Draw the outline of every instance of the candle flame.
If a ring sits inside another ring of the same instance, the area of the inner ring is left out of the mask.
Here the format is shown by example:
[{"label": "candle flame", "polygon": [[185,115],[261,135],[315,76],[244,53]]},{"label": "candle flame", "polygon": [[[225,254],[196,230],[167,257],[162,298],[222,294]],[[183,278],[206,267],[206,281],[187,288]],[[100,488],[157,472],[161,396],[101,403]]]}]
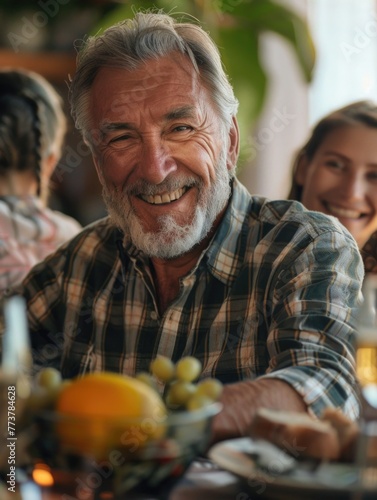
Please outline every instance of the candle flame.
[{"label": "candle flame", "polygon": [[32,477],[35,483],[39,484],[38,485],[46,487],[51,486],[54,484],[54,479],[49,467],[45,464],[41,463],[36,463],[32,472]]}]

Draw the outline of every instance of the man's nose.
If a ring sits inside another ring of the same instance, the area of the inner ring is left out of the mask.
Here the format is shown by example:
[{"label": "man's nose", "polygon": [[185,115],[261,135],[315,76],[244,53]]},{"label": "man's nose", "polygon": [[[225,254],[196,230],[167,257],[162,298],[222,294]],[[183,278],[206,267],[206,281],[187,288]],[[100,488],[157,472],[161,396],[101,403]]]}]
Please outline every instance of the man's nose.
[{"label": "man's nose", "polygon": [[165,180],[167,176],[177,170],[177,166],[171,154],[170,148],[161,139],[149,138],[143,141],[142,152],[139,164],[139,174],[147,181],[154,184],[159,184]]}]

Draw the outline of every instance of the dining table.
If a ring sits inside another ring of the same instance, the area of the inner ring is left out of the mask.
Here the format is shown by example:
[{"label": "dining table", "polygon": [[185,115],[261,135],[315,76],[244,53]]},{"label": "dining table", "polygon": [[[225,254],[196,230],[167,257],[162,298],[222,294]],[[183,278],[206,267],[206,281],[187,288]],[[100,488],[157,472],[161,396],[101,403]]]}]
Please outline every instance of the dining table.
[{"label": "dining table", "polygon": [[[106,462],[96,463],[94,467],[80,473],[75,469],[70,471],[46,469],[54,472],[53,481],[48,484],[36,479],[44,476],[34,476],[36,465],[29,474],[24,469],[18,470],[15,491],[9,491],[4,482],[0,483],[0,500],[320,500],[377,500],[377,464],[375,460],[371,462],[341,462],[307,459],[297,459],[267,441],[243,437],[217,443],[203,455],[197,456],[179,478],[164,488],[164,481],[146,492],[143,480],[137,493],[125,489],[123,482],[117,483],[116,478],[105,466]],[[120,493],[119,485],[124,488]],[[126,485],[129,478],[125,476]]]},{"label": "dining table", "polygon": [[[29,480],[23,481],[18,485],[16,492],[7,493],[5,489],[0,491],[0,500],[375,500],[377,496],[377,488],[367,492],[362,490],[342,491],[332,488],[326,489],[285,487],[279,488],[279,481],[272,489],[274,478],[270,484],[254,480],[252,474],[249,478],[240,476],[222,468],[212,461],[205,458],[201,458],[194,461],[184,474],[168,493],[163,494],[159,491],[151,493],[132,493],[128,492],[116,497],[109,491],[101,491],[93,490],[91,494],[62,488],[56,489],[45,487],[41,487]],[[332,479],[336,483],[336,476]]]},{"label": "dining table", "polygon": [[179,480],[169,493],[161,496],[160,492],[144,494],[138,493],[125,493],[124,495],[115,497],[108,491],[101,493],[94,491],[90,497],[86,494],[69,490],[65,491],[61,487],[58,491],[48,487],[41,487],[29,480],[21,482],[18,486],[16,494],[4,492],[3,496],[0,495],[1,500],[124,500],[237,500],[251,500],[260,496],[252,496],[247,490],[247,486],[243,480],[230,472],[224,470],[211,461],[203,458],[194,461],[183,476]]}]

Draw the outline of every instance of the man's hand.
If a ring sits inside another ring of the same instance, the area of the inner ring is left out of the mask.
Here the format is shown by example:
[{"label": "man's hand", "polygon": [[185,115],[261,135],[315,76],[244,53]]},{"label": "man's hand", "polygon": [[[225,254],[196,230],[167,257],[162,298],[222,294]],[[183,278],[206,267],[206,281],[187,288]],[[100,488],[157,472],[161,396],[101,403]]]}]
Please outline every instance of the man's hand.
[{"label": "man's hand", "polygon": [[261,380],[237,382],[233,384],[225,385],[220,402],[223,406],[223,410],[214,419],[212,429],[213,431],[212,444],[219,441],[248,435],[249,427],[257,409],[263,407],[274,409],[301,412],[306,412],[307,408],[301,396],[287,383],[278,379],[259,379]]}]

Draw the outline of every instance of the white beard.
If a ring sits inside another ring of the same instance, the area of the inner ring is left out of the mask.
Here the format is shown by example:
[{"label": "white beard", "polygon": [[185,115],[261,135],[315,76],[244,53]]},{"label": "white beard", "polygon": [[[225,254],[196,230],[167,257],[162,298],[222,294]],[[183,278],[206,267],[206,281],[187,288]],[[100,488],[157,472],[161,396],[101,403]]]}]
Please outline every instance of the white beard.
[{"label": "white beard", "polygon": [[[187,252],[204,239],[211,229],[217,216],[225,207],[229,199],[231,191],[230,184],[230,176],[227,168],[225,155],[223,151],[219,159],[216,172],[216,179],[208,191],[205,191],[202,182],[192,178],[168,179],[157,186],[142,181],[122,192],[110,191],[107,186],[103,184],[103,197],[112,220],[131,240],[135,247],[148,256],[163,259],[172,259]],[[145,231],[141,221],[132,208],[129,198],[129,192],[136,192],[151,195],[161,192],[161,188],[167,191],[172,191],[184,185],[196,186],[198,190],[198,202],[194,212],[193,220],[186,225],[182,226],[177,223],[172,215],[166,215],[158,218],[159,228],[155,231]]]}]

